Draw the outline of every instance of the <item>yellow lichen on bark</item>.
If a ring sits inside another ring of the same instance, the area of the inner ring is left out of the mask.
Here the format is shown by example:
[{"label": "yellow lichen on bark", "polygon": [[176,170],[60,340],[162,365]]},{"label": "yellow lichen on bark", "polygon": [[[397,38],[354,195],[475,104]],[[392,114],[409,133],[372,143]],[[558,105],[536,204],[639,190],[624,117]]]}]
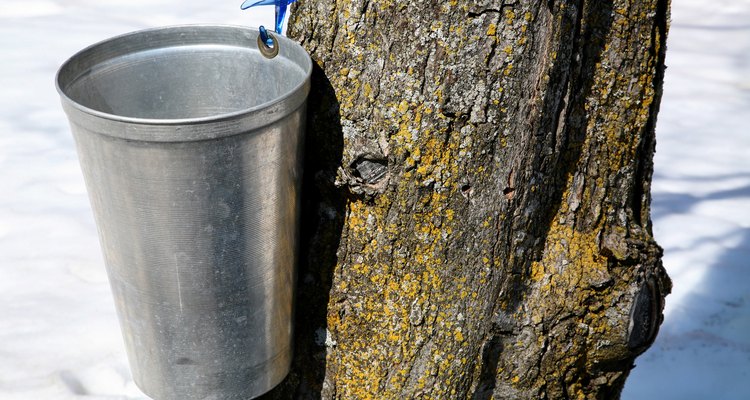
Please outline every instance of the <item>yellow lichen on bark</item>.
[{"label": "yellow lichen on bark", "polygon": [[[392,194],[378,196],[374,203],[357,200],[351,201],[348,206],[345,235],[350,244],[361,244],[352,250],[360,262],[350,266],[342,265],[347,296],[343,308],[334,307],[329,311],[328,328],[336,335],[336,356],[329,361],[341,373],[336,387],[343,398],[385,398],[399,394],[409,378],[430,384],[429,391],[434,398],[444,398],[450,391],[452,377],[449,372],[453,363],[466,363],[466,358],[457,358],[451,349],[461,345],[465,338],[463,328],[452,315],[441,309],[441,305],[473,295],[459,283],[459,291],[444,291],[443,282],[446,271],[453,268],[445,264],[442,254],[453,229],[456,211],[448,207],[448,198],[457,192],[458,165],[454,162],[460,147],[453,138],[444,144],[421,125],[424,106],[402,102],[392,106],[401,117],[400,130],[390,138],[396,151],[409,153],[407,164],[414,165],[413,171],[405,173]],[[391,207],[409,207],[406,201],[412,196],[414,187],[427,185],[426,181],[439,182],[442,191],[430,190],[418,201],[418,209],[411,212],[408,219],[389,224],[385,222]],[[430,341],[431,351],[422,376],[417,376],[407,368],[394,368],[402,363],[408,365],[426,341]],[[381,252],[393,253],[391,265],[384,265],[377,261]],[[397,250],[408,246],[412,248],[404,255]]]}]

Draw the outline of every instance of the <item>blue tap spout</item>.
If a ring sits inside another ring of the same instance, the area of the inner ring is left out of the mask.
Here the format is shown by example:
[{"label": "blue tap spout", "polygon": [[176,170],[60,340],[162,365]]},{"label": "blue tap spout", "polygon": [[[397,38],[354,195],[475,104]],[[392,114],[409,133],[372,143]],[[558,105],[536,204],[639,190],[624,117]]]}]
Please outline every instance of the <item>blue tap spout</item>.
[{"label": "blue tap spout", "polygon": [[275,5],[275,30],[277,34],[281,34],[282,28],[288,5],[293,3],[297,0],[246,0],[242,3],[241,8],[243,10],[256,6],[271,5]]}]

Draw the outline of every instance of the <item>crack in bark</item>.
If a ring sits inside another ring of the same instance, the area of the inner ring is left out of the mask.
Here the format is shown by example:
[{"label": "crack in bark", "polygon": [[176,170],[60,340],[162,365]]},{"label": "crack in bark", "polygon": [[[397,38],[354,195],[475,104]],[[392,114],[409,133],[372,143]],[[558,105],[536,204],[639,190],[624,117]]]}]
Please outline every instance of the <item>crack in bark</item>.
[{"label": "crack in bark", "polygon": [[484,15],[490,13],[498,13],[498,14],[502,12],[502,7],[499,9],[494,9],[490,8],[479,10],[473,11],[475,10],[468,11],[467,16],[471,18],[476,18]]},{"label": "crack in bark", "polygon": [[493,8],[491,7],[479,9],[481,10],[473,9],[468,11],[467,14],[468,17],[475,18],[482,16],[488,13],[496,13],[500,14],[506,8],[514,6],[517,4],[517,0],[503,0],[499,8]]},{"label": "crack in bark", "polygon": [[656,60],[654,81],[656,84],[653,102],[650,107],[649,118],[644,129],[646,133],[643,140],[639,145],[639,153],[644,154],[643,158],[636,161],[637,165],[635,176],[643,184],[635,185],[632,207],[635,220],[650,231],[650,218],[644,219],[644,214],[648,217],[648,209],[643,209],[650,206],[650,201],[643,197],[648,196],[653,166],[653,154],[655,150],[655,134],[648,134],[655,131],[657,116],[660,106],[660,100],[662,95],[664,75],[666,68],[665,63],[669,0],[658,0],[655,19],[652,31],[652,42],[649,48],[652,52],[651,56]]}]

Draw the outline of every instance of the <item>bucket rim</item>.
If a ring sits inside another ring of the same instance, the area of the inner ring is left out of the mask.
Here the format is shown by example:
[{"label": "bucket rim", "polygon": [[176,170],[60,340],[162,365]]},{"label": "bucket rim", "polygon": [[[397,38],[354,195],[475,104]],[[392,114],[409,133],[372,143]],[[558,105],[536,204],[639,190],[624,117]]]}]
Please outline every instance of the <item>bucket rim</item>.
[{"label": "bucket rim", "polygon": [[[272,100],[250,107],[235,111],[202,117],[165,119],[155,118],[144,118],[123,116],[96,110],[92,108],[84,106],[67,95],[61,85],[61,76],[66,67],[86,53],[107,43],[133,36],[145,34],[151,32],[192,28],[221,28],[248,31],[255,36],[259,35],[258,28],[247,26],[228,24],[204,23],[182,24],[161,26],[137,30],[113,36],[94,43],[76,52],[62,63],[55,74],[55,87],[63,102],[80,112],[102,119],[129,124],[159,126],[199,125],[243,118],[264,110],[270,109],[275,105],[289,100],[310,84],[313,67],[312,60],[306,50],[298,43],[283,35],[275,34],[276,38],[285,44],[298,46],[306,56],[304,60],[304,65],[300,65],[305,75],[297,85],[282,95]],[[256,40],[250,40],[251,45]]]}]

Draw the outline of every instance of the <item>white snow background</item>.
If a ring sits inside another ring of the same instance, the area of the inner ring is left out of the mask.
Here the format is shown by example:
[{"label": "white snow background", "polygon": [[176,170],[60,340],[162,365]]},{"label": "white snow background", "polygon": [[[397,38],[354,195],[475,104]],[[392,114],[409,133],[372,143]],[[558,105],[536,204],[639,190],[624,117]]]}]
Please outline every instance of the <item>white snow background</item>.
[{"label": "white snow background", "polygon": [[[54,74],[63,61],[86,46],[115,35],[149,27],[187,23],[213,22],[246,25],[273,25],[273,7],[240,12],[240,0],[124,0],[120,1],[70,0],[62,1],[0,0],[0,400],[31,399],[148,399],[132,383],[74,144],[53,83]],[[657,128],[656,169],[653,186],[653,217],[655,235],[665,250],[664,262],[674,282],[674,291],[667,299],[666,318],[654,347],[640,357],[622,395],[625,400],[656,399],[750,399],[750,215],[750,0],[674,0],[672,22],[668,45],[665,92]]]}]

